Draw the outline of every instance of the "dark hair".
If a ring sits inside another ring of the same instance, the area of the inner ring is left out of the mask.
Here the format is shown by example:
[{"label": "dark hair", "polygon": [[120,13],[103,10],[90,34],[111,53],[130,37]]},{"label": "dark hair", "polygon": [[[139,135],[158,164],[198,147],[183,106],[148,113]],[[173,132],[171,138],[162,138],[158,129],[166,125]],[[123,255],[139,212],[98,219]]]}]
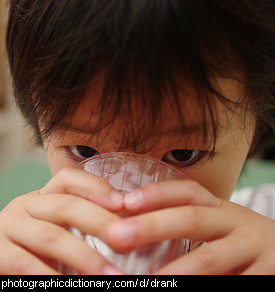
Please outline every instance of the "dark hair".
[{"label": "dark hair", "polygon": [[[57,130],[61,122],[71,116],[90,86],[101,74],[105,77],[100,107],[102,115],[98,128],[112,122],[119,112],[122,104],[128,106],[131,113],[133,99],[143,105],[151,119],[156,125],[164,99],[171,98],[171,104],[175,105],[175,118],[179,118],[184,128],[184,119],[183,110],[180,106],[179,92],[184,89],[185,84],[192,84],[197,91],[198,113],[202,114],[205,139],[210,132],[205,123],[206,111],[210,114],[212,125],[212,135],[216,135],[215,101],[218,100],[229,106],[240,106],[247,110],[252,110],[257,124],[253,145],[253,152],[274,143],[275,120],[274,81],[274,50],[275,46],[274,1],[261,0],[94,0],[10,0],[10,7],[7,37],[7,47],[16,101],[26,119],[43,139],[51,134],[53,130]],[[242,99],[233,104],[220,93],[209,77],[214,76],[237,78],[242,73],[245,93]],[[147,127],[145,120],[140,120],[140,129],[136,136],[145,138],[153,127]]]}]

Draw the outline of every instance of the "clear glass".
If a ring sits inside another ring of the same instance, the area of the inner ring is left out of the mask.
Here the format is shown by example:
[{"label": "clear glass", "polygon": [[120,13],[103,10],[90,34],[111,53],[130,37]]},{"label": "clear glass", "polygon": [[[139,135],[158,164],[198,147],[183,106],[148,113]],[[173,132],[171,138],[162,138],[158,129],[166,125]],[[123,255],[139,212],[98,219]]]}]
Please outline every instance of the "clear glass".
[{"label": "clear glass", "polygon": [[[175,168],[161,161],[137,154],[116,152],[95,156],[82,162],[78,167],[83,169],[88,172],[106,179],[115,189],[125,194],[139,187],[149,184],[161,181],[174,180],[182,180],[188,178]],[[75,228],[70,228],[71,232],[85,241],[88,245],[96,250],[112,263],[126,274],[139,275],[143,275],[152,274],[164,265],[177,258],[189,252],[191,247],[191,241],[187,239],[167,240],[161,242],[140,247],[128,254],[120,254],[115,252],[101,240],[91,235],[83,234]],[[75,274],[77,272],[67,267],[63,267],[62,271],[68,274]],[[131,217],[131,214],[126,215]]]}]

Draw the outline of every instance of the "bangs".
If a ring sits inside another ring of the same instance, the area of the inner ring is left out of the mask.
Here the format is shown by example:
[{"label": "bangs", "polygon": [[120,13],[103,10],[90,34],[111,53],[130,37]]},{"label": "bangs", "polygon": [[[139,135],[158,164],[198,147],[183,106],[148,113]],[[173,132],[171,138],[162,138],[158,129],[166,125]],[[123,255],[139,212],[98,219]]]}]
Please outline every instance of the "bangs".
[{"label": "bangs", "polygon": [[[35,128],[42,140],[47,139],[53,131],[58,131],[62,122],[70,119],[87,94],[93,99],[93,85],[104,79],[98,106],[100,116],[95,132],[109,125],[121,114],[126,116],[125,131],[125,141],[121,144],[140,144],[142,140],[146,140],[165,117],[162,113],[162,109],[169,104],[184,133],[186,112],[185,105],[191,98],[197,106],[197,112],[201,119],[201,126],[205,143],[210,135],[216,138],[217,126],[216,101],[232,106],[232,102],[223,96],[213,80],[218,77],[235,79],[244,73],[243,55],[246,48],[243,47],[244,39],[238,42],[238,35],[245,35],[245,27],[240,26],[240,19],[229,11],[227,7],[214,1],[176,1],[160,0],[156,1],[136,0],[103,1],[64,1],[47,1],[43,13],[36,9],[31,9],[37,1],[30,1],[26,11],[33,11],[26,25],[33,27],[28,43],[33,43],[34,39],[39,40],[32,48],[28,47],[25,51],[33,57],[26,58],[22,50],[22,59],[11,59],[15,84],[19,80],[15,87],[15,96],[25,95],[25,102],[19,105],[28,120]],[[192,95],[186,94],[186,89],[192,87],[196,92]],[[141,105],[142,109],[140,116],[135,114],[137,105]],[[240,100],[238,105],[247,107],[246,100]],[[129,133],[135,133],[136,141],[130,140]],[[21,27],[9,27],[10,32]],[[232,25],[236,17],[236,26]],[[28,71],[19,69],[28,67]],[[13,49],[10,45],[11,57]],[[18,17],[15,12],[12,17]],[[207,120],[210,116],[210,126]]]}]

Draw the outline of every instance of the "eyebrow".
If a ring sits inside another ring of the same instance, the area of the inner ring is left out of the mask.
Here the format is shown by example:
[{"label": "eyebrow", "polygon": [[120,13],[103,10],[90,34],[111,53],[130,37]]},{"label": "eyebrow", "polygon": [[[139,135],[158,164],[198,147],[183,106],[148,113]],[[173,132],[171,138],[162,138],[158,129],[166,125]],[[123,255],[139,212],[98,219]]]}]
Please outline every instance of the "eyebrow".
[{"label": "eyebrow", "polygon": [[[168,134],[175,135],[196,135],[203,136],[207,133],[205,133],[205,129],[200,126],[202,125],[196,124],[193,125],[186,125],[183,127],[179,127],[170,129],[166,131],[161,131],[162,136],[163,135],[170,135]],[[64,124],[60,125],[60,129],[64,129],[66,131],[77,133],[81,134],[90,135],[94,133],[99,133],[104,127],[101,129],[96,128],[92,128],[88,129],[83,127],[83,128],[76,127],[72,125],[64,123]],[[218,137],[221,132],[222,132],[220,128],[221,127],[218,127],[216,133],[216,137]],[[206,130],[207,128],[211,128],[210,124],[209,126],[206,126]],[[213,134],[213,131],[209,131],[212,132]]]},{"label": "eyebrow", "polygon": [[[172,138],[183,139],[183,141],[189,145],[202,145],[199,147],[204,147],[208,149],[214,149],[219,137],[224,131],[226,129],[219,126],[214,130],[210,130],[213,128],[209,125],[204,128],[202,122],[201,124],[185,125],[182,127],[177,127],[170,129],[166,131],[162,130],[159,134],[155,134],[157,131],[151,133],[156,135],[156,139],[161,138],[166,136]],[[77,139],[84,139],[85,143],[93,140],[98,134],[98,139],[101,132],[105,127],[101,129],[97,127],[91,128],[76,126],[64,122],[60,126],[58,135],[62,136],[62,129],[69,134],[76,135],[82,135],[82,137],[79,136]]]}]

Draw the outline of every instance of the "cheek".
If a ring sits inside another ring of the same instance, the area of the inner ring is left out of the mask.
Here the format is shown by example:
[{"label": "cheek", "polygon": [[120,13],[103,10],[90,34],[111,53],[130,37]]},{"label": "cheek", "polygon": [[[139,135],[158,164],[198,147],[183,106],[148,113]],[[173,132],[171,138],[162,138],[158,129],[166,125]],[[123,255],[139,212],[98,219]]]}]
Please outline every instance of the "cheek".
[{"label": "cheek", "polygon": [[228,137],[224,137],[224,140],[217,145],[215,156],[200,167],[191,168],[186,171],[186,175],[198,182],[215,196],[226,200],[230,199],[231,195],[234,190],[246,160],[250,147],[252,136],[247,135],[237,132],[229,132]]},{"label": "cheek", "polygon": [[234,157],[229,156],[225,155],[218,156],[214,159],[209,161],[201,167],[190,169],[184,172],[189,178],[196,181],[209,191],[215,196],[226,200],[230,199],[235,187],[241,172],[247,156],[247,151],[243,151],[245,152],[240,153]]},{"label": "cheek", "polygon": [[50,149],[52,148],[47,148],[45,151],[49,167],[52,174],[53,175],[54,175],[60,170],[65,167],[71,166],[70,167],[76,166],[66,157],[66,155],[63,150]]},{"label": "cheek", "polygon": [[230,197],[234,189],[238,179],[240,173],[239,169],[227,169],[226,171],[223,169],[212,169],[212,167],[203,167],[203,169],[191,170],[185,172],[187,176],[191,179],[196,181],[215,196],[226,200],[230,199]]}]

